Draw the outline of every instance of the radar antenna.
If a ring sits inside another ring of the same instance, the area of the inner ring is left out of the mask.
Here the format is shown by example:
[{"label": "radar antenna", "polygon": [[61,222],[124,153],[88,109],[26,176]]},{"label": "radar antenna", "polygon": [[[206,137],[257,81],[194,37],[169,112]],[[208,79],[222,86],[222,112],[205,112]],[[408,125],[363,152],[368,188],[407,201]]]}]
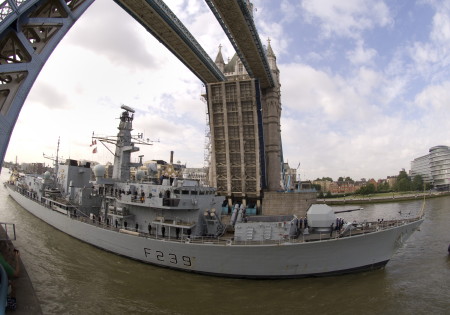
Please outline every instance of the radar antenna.
[{"label": "radar antenna", "polygon": [[[110,144],[115,145],[121,141],[120,136],[118,135],[108,136],[110,135],[95,135],[93,131],[92,136],[92,143],[97,140],[114,156],[117,157],[116,155],[106,144]],[[152,140],[144,137],[144,133],[137,133],[137,135],[131,135],[131,145],[152,145],[156,142],[161,142],[158,140]],[[125,110],[119,118],[122,123],[130,123],[130,127],[134,117],[135,110],[127,105],[122,104],[121,109]]]}]

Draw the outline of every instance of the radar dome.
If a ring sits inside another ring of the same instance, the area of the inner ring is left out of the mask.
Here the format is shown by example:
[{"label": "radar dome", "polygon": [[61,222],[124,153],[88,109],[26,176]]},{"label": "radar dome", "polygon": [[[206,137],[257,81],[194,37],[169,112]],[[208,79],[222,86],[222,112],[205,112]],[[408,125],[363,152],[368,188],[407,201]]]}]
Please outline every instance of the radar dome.
[{"label": "radar dome", "polygon": [[157,172],[158,169],[157,164],[158,163],[148,163],[147,166],[148,169],[153,172]]},{"label": "radar dome", "polygon": [[51,175],[49,171],[46,171],[44,174],[44,179],[46,180],[50,179]]},{"label": "radar dome", "polygon": [[145,174],[146,173],[142,170],[138,170],[136,173],[136,180],[140,181],[141,180],[142,180]]},{"label": "radar dome", "polygon": [[93,170],[95,177],[100,178],[104,177],[105,173],[105,167],[106,166],[102,165],[99,164],[95,166]]}]

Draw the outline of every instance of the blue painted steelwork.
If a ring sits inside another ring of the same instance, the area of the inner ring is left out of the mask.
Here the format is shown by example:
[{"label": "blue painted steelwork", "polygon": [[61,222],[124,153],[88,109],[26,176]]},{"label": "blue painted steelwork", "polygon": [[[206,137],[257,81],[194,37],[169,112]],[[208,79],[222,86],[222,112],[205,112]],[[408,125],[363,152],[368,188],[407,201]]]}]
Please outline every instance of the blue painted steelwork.
[{"label": "blue painted steelwork", "polygon": [[[55,48],[71,27],[90,5],[95,0],[5,0],[0,5],[0,161],[3,162],[11,134],[24,102],[41,69]],[[162,0],[144,0],[171,28],[208,69],[217,81],[225,81],[226,78],[176,16],[165,4]],[[236,0],[248,26],[271,83],[273,86],[273,81],[263,47],[261,43],[250,13],[243,0]],[[127,0],[114,0],[137,20],[152,34],[159,40],[205,83],[207,83],[205,79],[200,77],[193,67],[180,56],[174,48],[165,43],[161,35],[152,30],[148,25],[143,24],[136,14],[132,12],[122,3]],[[222,26],[240,55],[245,65],[246,61],[223,21]],[[247,63],[246,67],[249,73],[253,73]],[[215,12],[219,20],[219,14]]]},{"label": "blue painted steelwork", "polygon": [[5,29],[14,22],[24,13],[31,7],[35,4],[41,0],[5,0],[0,5],[0,34],[2,34]]},{"label": "blue painted steelwork", "polygon": [[[244,19],[247,27],[251,34],[253,42],[257,50],[263,68],[265,73],[266,79],[271,87],[275,85],[264,48],[260,40],[252,15],[247,6],[245,0],[232,0],[237,3]],[[248,61],[245,55],[244,48],[241,48],[235,37],[224,19],[223,14],[227,14],[227,12],[220,12],[214,2],[224,2],[220,0],[205,0],[229,39],[235,50],[245,67],[249,75],[253,78],[259,79],[260,81],[264,78],[256,78],[254,71],[250,66]],[[230,0],[226,0],[225,5],[229,5]],[[269,86],[263,86],[264,89]]]},{"label": "blue painted steelwork", "polygon": [[264,138],[262,113],[261,94],[260,85],[258,80],[256,78],[255,83],[255,87],[256,99],[257,109],[258,129],[260,158],[261,178],[261,188],[263,189],[267,188],[266,175],[266,168],[265,149],[265,145]]},{"label": "blue painted steelwork", "polygon": [[[161,0],[145,0],[146,4],[154,10],[170,27],[173,32],[177,34],[184,43],[188,46],[191,51],[195,53],[202,63],[202,64],[206,66],[210,72],[215,78],[217,82],[226,81],[226,78],[217,66],[183,24],[164,2]],[[135,12],[129,8],[130,4],[126,1],[118,0],[113,0],[145,28],[150,33],[157,39],[196,75],[204,84],[209,83],[206,78],[199,76],[198,72],[178,54],[174,48],[167,44],[163,36],[153,29],[147,24],[143,22],[139,12]]]},{"label": "blue painted steelwork", "polygon": [[[41,69],[55,48],[68,31],[94,0],[5,0],[0,5],[0,163],[3,161],[11,134],[24,102]],[[169,8],[160,0],[146,1],[166,22],[172,29],[197,56],[202,64],[212,73],[210,77],[217,81],[226,81],[225,77],[215,64]],[[204,82],[205,78],[200,77],[192,65],[185,61],[172,46],[164,45]],[[163,38],[144,24],[145,28],[159,40],[164,43]],[[136,20],[140,21],[137,17],[129,12]],[[120,4],[119,0],[115,1]]]},{"label": "blue painted steelwork", "polygon": [[[287,175],[286,174],[286,170],[284,164],[283,150],[281,138],[280,140],[280,157],[281,175],[281,180],[284,186],[283,188],[288,191],[289,191],[290,181],[290,177],[288,177],[288,183],[286,183],[287,178],[286,180]],[[281,137],[281,133],[280,136]]]},{"label": "blue painted steelwork", "polygon": [[262,62],[262,64],[265,70],[266,74],[271,86],[274,86],[274,82],[272,76],[272,75],[264,48],[262,44],[253,19],[252,15],[249,11],[247,6],[244,0],[237,0],[247,24],[249,29],[252,34],[252,38],[256,46]]},{"label": "blue painted steelwork", "polygon": [[95,0],[42,0],[16,1],[8,0],[1,4],[2,14],[0,24],[0,147],[0,161],[3,161],[12,131],[27,96],[39,73],[52,52],[76,21]]},{"label": "blue painted steelwork", "polygon": [[215,5],[209,0],[205,0],[205,1],[210,8],[210,9],[215,16],[225,33],[229,39],[232,45],[248,73],[253,79],[255,77],[253,72],[246,59],[229,29],[226,23],[223,19]]}]

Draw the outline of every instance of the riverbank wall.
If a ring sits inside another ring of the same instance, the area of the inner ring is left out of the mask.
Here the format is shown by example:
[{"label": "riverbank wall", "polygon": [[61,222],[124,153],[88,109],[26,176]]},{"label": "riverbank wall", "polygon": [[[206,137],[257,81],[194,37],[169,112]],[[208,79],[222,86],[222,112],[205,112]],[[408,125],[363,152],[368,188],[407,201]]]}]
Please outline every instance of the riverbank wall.
[{"label": "riverbank wall", "polygon": [[[38,315],[43,314],[40,304],[25,266],[19,256],[20,272],[18,278],[13,278],[15,289],[15,293],[17,301],[17,308],[10,312],[16,315],[30,315],[28,314]],[[0,252],[6,261],[13,265],[15,269],[15,252],[14,254],[15,247],[3,226],[4,222],[0,226]]]},{"label": "riverbank wall", "polygon": [[369,204],[382,203],[399,202],[406,201],[427,199],[443,197],[450,196],[450,192],[436,192],[430,193],[429,192],[425,193],[409,194],[402,195],[384,196],[380,197],[374,196],[370,196],[362,198],[353,198],[351,197],[335,199],[326,198],[322,199],[317,199],[317,203],[325,204],[330,205],[344,205],[348,204],[352,205]]}]

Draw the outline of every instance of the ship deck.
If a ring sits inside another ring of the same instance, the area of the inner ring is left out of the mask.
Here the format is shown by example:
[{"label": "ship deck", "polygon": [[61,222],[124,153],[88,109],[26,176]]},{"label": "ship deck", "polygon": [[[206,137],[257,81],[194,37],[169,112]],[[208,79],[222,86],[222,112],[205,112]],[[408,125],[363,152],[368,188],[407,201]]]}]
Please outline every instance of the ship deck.
[{"label": "ship deck", "polygon": [[[94,225],[100,228],[118,232],[118,233],[131,232],[137,237],[185,243],[212,244],[228,246],[235,245],[271,245],[296,244],[301,243],[327,241],[366,234],[399,226],[419,220],[419,217],[406,219],[375,222],[354,223],[354,229],[348,231],[344,234],[340,231],[333,230],[332,232],[310,233],[309,234],[303,233],[292,237],[284,238],[277,240],[262,240],[258,241],[252,240],[238,241],[234,240],[234,229],[228,224],[225,233],[219,237],[194,237],[183,233],[191,227],[188,225],[172,223],[173,221],[163,222],[153,221],[158,224],[171,225],[175,228],[179,227],[181,231],[178,238],[169,234],[164,236],[158,233],[155,234],[153,230],[149,233],[131,228],[116,227],[110,224],[86,217],[80,216],[72,216],[69,211],[65,214],[41,203],[40,205],[45,207],[51,211],[54,211],[61,215],[65,215],[69,217],[73,220],[77,220],[87,224]],[[223,222],[229,222],[228,216],[223,216]],[[10,188],[14,189],[20,193],[16,186],[10,184]],[[21,194],[27,198],[39,202],[28,195]]]},{"label": "ship deck", "polygon": [[371,233],[403,225],[418,220],[418,218],[384,221],[382,223],[374,222],[368,223],[364,225],[359,224],[352,230],[345,234],[343,234],[339,231],[316,233],[305,234],[301,233],[294,237],[285,238],[278,240],[269,240],[257,241],[253,240],[243,241],[234,241],[234,232],[232,228],[228,227],[226,232],[221,237],[210,237],[206,236],[200,237],[195,237],[180,233],[178,238],[169,235],[163,236],[159,234],[144,232],[130,228],[116,228],[110,225],[86,218],[80,217],[76,218],[72,218],[88,224],[94,225],[100,228],[106,229],[122,233],[127,231],[134,232],[133,235],[140,237],[161,240],[185,243],[212,244],[228,246],[233,245],[273,245],[294,244],[310,242],[316,242],[333,240]]}]

